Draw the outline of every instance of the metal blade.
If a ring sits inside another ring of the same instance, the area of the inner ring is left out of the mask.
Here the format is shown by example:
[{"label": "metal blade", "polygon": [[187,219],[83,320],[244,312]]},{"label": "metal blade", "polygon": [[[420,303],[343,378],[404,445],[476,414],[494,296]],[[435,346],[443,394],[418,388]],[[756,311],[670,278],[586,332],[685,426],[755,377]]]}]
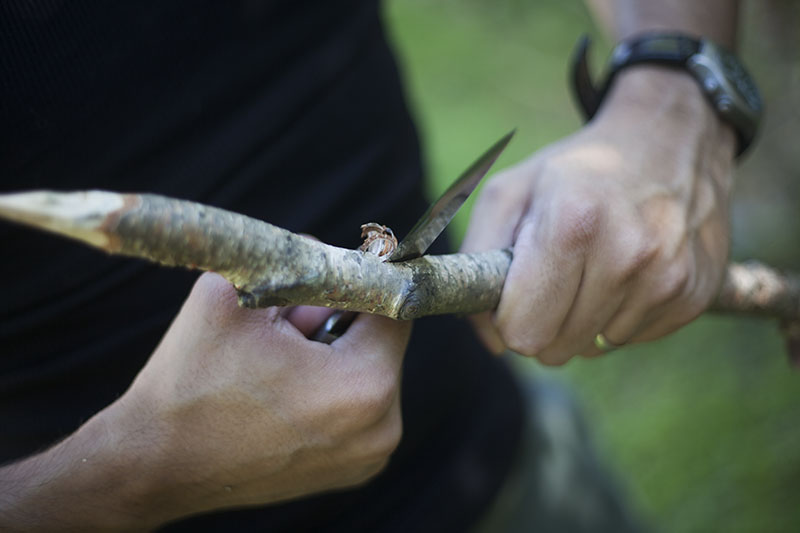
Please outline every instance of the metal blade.
[{"label": "metal blade", "polygon": [[388,262],[399,262],[422,256],[429,247],[446,227],[507,145],[516,130],[512,130],[490,148],[481,156],[433,203],[399,244],[389,258]]}]

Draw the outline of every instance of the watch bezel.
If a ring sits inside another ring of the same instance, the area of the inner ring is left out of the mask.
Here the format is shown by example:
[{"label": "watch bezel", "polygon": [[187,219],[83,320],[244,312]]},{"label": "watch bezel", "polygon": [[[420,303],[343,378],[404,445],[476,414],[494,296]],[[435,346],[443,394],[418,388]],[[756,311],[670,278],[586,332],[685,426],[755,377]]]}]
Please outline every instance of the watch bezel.
[{"label": "watch bezel", "polygon": [[709,40],[702,39],[698,52],[686,59],[686,67],[696,79],[709,100],[722,119],[730,123],[737,132],[743,146],[749,144],[755,136],[760,119],[762,108],[761,100],[752,79],[738,60],[733,54]]},{"label": "watch bezel", "polygon": [[685,34],[666,32],[650,32],[631,37],[622,41],[615,46],[610,57],[604,83],[596,87],[589,70],[587,56],[589,41],[587,36],[582,37],[573,55],[571,75],[574,94],[587,120],[595,116],[619,72],[634,65],[650,64],[685,70],[699,85],[700,89],[718,116],[736,130],[738,141],[737,157],[744,153],[754,139],[763,113],[761,100],[756,85],[736,56],[709,40]]}]

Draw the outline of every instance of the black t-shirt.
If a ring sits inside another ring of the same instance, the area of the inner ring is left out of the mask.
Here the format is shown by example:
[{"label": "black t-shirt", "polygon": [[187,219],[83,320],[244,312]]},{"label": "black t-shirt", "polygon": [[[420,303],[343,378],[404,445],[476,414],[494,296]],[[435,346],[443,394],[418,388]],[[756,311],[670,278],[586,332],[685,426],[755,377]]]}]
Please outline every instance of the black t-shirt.
[{"label": "black t-shirt", "polygon": [[[417,138],[408,114],[395,66],[383,34],[376,1],[208,0],[113,2],[102,0],[0,2],[0,187],[3,192],[43,188],[60,190],[101,189],[158,193],[196,200],[236,211],[346,247],[357,247],[361,223],[379,220],[403,236],[424,209]],[[4,261],[0,261],[0,462],[20,458],[54,443],[122,394],[145,362],[185,297],[197,274],[109,256],[58,238],[0,222]],[[520,396],[505,365],[481,351],[465,322],[448,317],[418,320],[405,363],[403,390],[404,437],[388,468],[366,487],[262,508],[206,515],[168,526],[173,529],[383,531],[462,530],[484,511],[504,478],[519,440],[522,412]]]}]

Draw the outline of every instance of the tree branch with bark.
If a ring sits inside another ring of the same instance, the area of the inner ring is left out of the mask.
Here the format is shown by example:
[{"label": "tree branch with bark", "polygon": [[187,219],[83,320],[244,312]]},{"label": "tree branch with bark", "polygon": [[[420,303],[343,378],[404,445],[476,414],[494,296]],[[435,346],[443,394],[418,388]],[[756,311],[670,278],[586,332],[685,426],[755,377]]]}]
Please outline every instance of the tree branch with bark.
[{"label": "tree branch with bark", "polygon": [[[428,256],[400,263],[387,263],[372,254],[330,246],[240,214],[192,202],[148,194],[123,194],[101,191],[63,193],[43,191],[0,195],[0,217],[79,240],[109,253],[142,258],[165,265],[218,272],[231,282],[238,292],[240,305],[253,308],[277,305],[311,305],[378,314],[404,321],[435,314],[471,314],[496,308],[514,251],[509,249],[477,253]],[[753,315],[777,319],[783,324],[793,362],[800,363],[800,275],[781,272],[757,262],[729,264],[722,287],[710,310],[719,313]]]}]

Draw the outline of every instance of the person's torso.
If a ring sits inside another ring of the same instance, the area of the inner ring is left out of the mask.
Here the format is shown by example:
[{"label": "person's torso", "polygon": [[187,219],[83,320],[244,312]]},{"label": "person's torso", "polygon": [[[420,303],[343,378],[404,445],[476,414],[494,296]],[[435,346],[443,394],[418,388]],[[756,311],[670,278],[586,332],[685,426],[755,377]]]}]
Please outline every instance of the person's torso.
[{"label": "person's torso", "polygon": [[[240,212],[345,247],[357,247],[360,223],[378,221],[404,235],[424,208],[417,138],[407,111],[394,64],[381,29],[376,1],[184,1],[178,2],[16,1],[0,5],[0,190],[46,189],[69,190],[92,189],[151,192],[196,200]],[[73,243],[3,223],[0,232],[7,260],[0,262],[0,424],[8,431],[0,446],[0,461],[30,454],[77,428],[87,417],[120,396],[144,363],[190,288],[195,274],[107,256]],[[217,514],[186,521],[185,528],[247,526],[275,530],[396,530],[412,528],[457,529],[483,510],[505,473],[518,439],[521,402],[504,366],[481,351],[466,325],[454,319],[426,319],[418,322],[404,369],[404,439],[388,470],[366,488],[261,509]]]}]

